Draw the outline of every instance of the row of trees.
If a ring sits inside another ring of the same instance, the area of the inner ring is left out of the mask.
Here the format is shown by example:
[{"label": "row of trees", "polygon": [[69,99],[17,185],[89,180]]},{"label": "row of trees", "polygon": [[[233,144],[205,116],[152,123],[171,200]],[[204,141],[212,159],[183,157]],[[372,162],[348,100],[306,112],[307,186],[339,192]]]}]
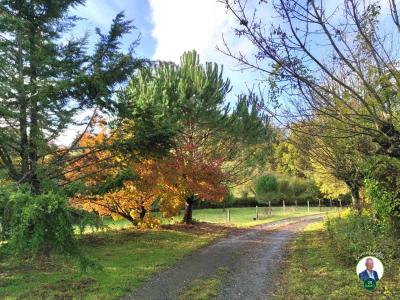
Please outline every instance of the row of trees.
[{"label": "row of trees", "polygon": [[[183,55],[179,67],[169,63],[161,63],[154,67],[141,70],[130,82],[119,98],[119,116],[122,120],[122,126],[111,125],[108,135],[103,128],[99,133],[87,134],[81,141],[81,146],[103,144],[106,140],[111,146],[114,142],[121,143],[126,135],[134,135],[139,129],[153,134],[153,126],[160,126],[160,132],[171,132],[170,146],[167,152],[157,156],[149,157],[147,153],[132,153],[127,158],[107,150],[98,152],[93,156],[86,156],[76,162],[78,172],[71,172],[72,177],[93,172],[97,175],[84,180],[86,189],[99,191],[102,195],[81,195],[73,199],[74,206],[95,210],[102,215],[113,214],[126,218],[135,224],[150,220],[152,207],[156,204],[166,217],[178,215],[183,207],[185,208],[184,222],[188,223],[192,222],[192,208],[195,201],[222,202],[228,191],[227,187],[238,182],[251,174],[261,161],[256,156],[263,158],[263,153],[268,149],[269,125],[260,118],[254,107],[249,106],[250,101],[244,96],[239,97],[236,107],[231,112],[226,97],[230,89],[229,81],[224,80],[216,64],[201,65],[195,51]],[[123,127],[133,121],[133,130]],[[103,187],[109,186],[110,180],[114,181],[109,191]],[[96,162],[109,158],[102,166]],[[148,124],[157,119],[157,124]]]},{"label": "row of trees", "polygon": [[[149,212],[156,206],[167,216],[177,215],[183,207],[185,211],[184,222],[192,222],[192,206],[195,201],[222,201],[227,193],[228,187],[242,182],[263,164],[271,135],[269,123],[256,109],[254,95],[238,97],[235,107],[230,109],[228,95],[231,89],[229,80],[224,78],[221,67],[213,63],[201,64],[195,50],[184,54],[179,65],[161,62],[152,62],[134,57],[133,50],[138,41],[127,52],[121,51],[121,38],[132,31],[134,27],[121,13],[116,16],[107,35],[97,29],[98,41],[90,52],[87,36],[68,38],[68,34],[80,19],[70,14],[71,8],[81,4],[81,0],[56,0],[52,1],[2,1],[0,6],[0,167],[2,184],[0,188],[0,231],[3,239],[9,240],[8,246],[22,252],[48,253],[54,249],[76,255],[72,225],[72,216],[82,215],[81,209],[101,215],[108,215],[126,218],[134,224],[157,224]],[[62,140],[62,135],[73,126],[83,128],[68,146]],[[90,116],[82,120],[76,117],[89,112]]]},{"label": "row of trees", "polygon": [[[292,172],[299,172],[316,178],[327,194],[335,196],[347,190],[351,192],[354,210],[359,214],[365,209],[383,224],[400,229],[400,213],[398,179],[400,151],[399,94],[399,54],[397,46],[400,28],[396,1],[388,0],[384,7],[379,1],[364,1],[348,0],[334,7],[326,1],[287,1],[283,0],[261,1],[257,4],[246,1],[222,0],[225,7],[238,21],[236,32],[239,38],[248,40],[254,47],[254,53],[234,52],[226,42],[221,51],[234,58],[245,67],[258,71],[263,81],[269,83],[269,99],[261,99],[257,106],[264,112],[273,115],[277,123],[287,128],[284,136],[290,151],[294,154],[292,162],[298,161],[296,166],[288,166]],[[262,11],[273,10],[278,23],[266,24]]]},{"label": "row of trees", "polygon": [[313,204],[318,203],[323,197],[318,187],[313,180],[289,176],[278,176],[270,174],[271,175],[263,175],[257,179],[255,187],[255,197],[258,203],[265,204],[271,203],[273,205],[281,205],[284,200],[287,205],[306,205],[308,201]]}]

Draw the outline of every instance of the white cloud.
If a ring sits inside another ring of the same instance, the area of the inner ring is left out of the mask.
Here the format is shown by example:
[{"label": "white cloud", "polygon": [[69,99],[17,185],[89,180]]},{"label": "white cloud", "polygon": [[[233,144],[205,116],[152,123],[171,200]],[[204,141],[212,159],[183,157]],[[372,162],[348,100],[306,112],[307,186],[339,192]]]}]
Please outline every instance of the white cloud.
[{"label": "white cloud", "polygon": [[224,65],[224,72],[231,80],[234,87],[234,92],[237,93],[245,89],[245,82],[251,85],[253,74],[239,72],[233,71],[238,69],[237,61],[223,54],[215,48],[222,45],[222,36],[223,34],[232,50],[236,53],[239,49],[242,53],[250,52],[253,49],[249,42],[235,37],[232,28],[237,25],[237,21],[231,13],[228,13],[223,5],[215,0],[150,0],[150,4],[152,11],[152,18],[153,26],[152,35],[157,42],[153,59],[172,61],[178,63],[183,52],[195,49],[199,54],[202,62],[211,61]]},{"label": "white cloud", "polygon": [[171,0],[167,1],[163,0],[150,0],[150,4],[152,9],[152,16],[154,27],[152,33],[153,37],[157,40],[156,50],[154,56],[155,59],[168,60],[179,62],[179,58],[184,51],[196,49],[203,58],[207,59],[214,58],[219,55],[215,49],[216,44],[220,41],[222,33],[227,31],[232,24],[232,17],[226,13],[224,7],[215,0]]}]

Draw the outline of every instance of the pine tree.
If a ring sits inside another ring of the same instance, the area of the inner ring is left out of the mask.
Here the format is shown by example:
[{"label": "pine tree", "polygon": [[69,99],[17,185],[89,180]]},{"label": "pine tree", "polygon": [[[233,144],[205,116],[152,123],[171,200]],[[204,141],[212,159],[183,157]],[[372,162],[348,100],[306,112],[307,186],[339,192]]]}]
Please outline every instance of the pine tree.
[{"label": "pine tree", "polygon": [[[202,200],[221,202],[227,192],[226,184],[234,178],[239,173],[243,173],[242,169],[258,149],[248,151],[252,145],[264,143],[269,132],[267,124],[261,121],[255,109],[251,109],[249,104],[251,99],[244,97],[240,97],[237,108],[231,112],[227,96],[231,89],[229,80],[224,78],[222,70],[216,63],[201,64],[196,50],[182,54],[180,66],[169,63],[164,63],[142,71],[133,79],[129,82],[125,94],[120,100],[120,114],[125,118],[134,120],[135,126],[134,133],[151,138],[151,133],[162,132],[169,135],[171,150],[166,159],[171,166],[169,168],[173,174],[167,174],[167,184],[174,192],[165,193],[179,195],[171,198],[178,199],[176,207],[185,207],[184,222],[188,223],[192,222],[192,208],[195,201]],[[230,172],[232,168],[236,168],[234,172]],[[158,138],[158,134],[152,138]],[[238,159],[239,164],[234,161]]]},{"label": "pine tree", "polygon": [[90,52],[87,35],[68,39],[67,35],[80,19],[70,13],[71,8],[84,4],[84,0],[34,0],[30,1],[2,0],[0,4],[0,168],[5,168],[13,182],[29,184],[33,193],[38,194],[43,192],[46,180],[53,179],[59,180],[59,168],[69,162],[71,158],[68,154],[77,147],[79,140],[83,135],[78,135],[69,147],[61,150],[55,144],[63,130],[75,123],[74,116],[83,111],[90,109],[96,111],[112,111],[114,107],[113,96],[119,84],[123,83],[134,70],[142,64],[141,60],[134,58],[131,51],[124,53],[120,50],[122,37],[131,32],[134,28],[130,21],[126,21],[122,12],[115,17],[108,33],[103,35],[97,28],[98,41]]}]

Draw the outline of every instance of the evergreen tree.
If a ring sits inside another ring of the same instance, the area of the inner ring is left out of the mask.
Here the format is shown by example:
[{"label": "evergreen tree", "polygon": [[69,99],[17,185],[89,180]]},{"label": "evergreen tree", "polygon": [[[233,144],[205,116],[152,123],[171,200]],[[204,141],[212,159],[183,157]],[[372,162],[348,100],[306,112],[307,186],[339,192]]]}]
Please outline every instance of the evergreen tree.
[{"label": "evergreen tree", "polygon": [[83,135],[78,135],[68,148],[60,150],[55,144],[64,130],[75,123],[74,117],[81,112],[90,109],[96,111],[112,111],[114,107],[113,95],[118,85],[126,81],[128,75],[141,65],[143,61],[133,58],[131,50],[125,53],[121,52],[121,38],[134,29],[130,21],[126,21],[122,12],[115,17],[108,33],[104,34],[97,29],[98,41],[95,45],[93,51],[89,51],[88,36],[67,39],[67,35],[80,19],[69,12],[72,8],[84,4],[85,0],[34,0],[30,1],[2,0],[0,6],[0,168],[5,168],[10,178],[15,182],[28,184],[35,195],[44,192],[45,180],[54,179],[56,183],[60,178],[59,168],[71,161],[70,151],[75,149]]},{"label": "evergreen tree", "polygon": [[[231,89],[229,80],[224,79],[222,71],[217,64],[208,62],[204,65],[200,63],[198,54],[194,51],[184,53],[179,66],[169,63],[162,63],[150,69],[141,71],[139,75],[131,80],[126,91],[119,104],[121,117],[133,119],[135,126],[133,130],[138,136],[143,135],[151,139],[151,133],[162,132],[169,135],[172,150],[169,154],[175,157],[182,170],[191,168],[189,164],[209,166],[211,161],[223,161],[224,175],[218,177],[224,182],[213,182],[213,191],[220,190],[220,185],[229,183],[242,171],[246,161],[253,157],[258,149],[244,150],[257,143],[265,142],[269,131],[266,123],[261,121],[255,108],[251,109],[249,103],[253,101],[245,97],[240,97],[237,107],[231,112],[227,96]],[[200,191],[187,190],[188,185],[184,185],[186,190],[181,192],[183,202],[185,208],[184,221],[188,223],[192,222],[192,204],[199,199]],[[176,181],[181,181],[186,177],[193,177],[183,172]],[[158,135],[152,137],[157,139]]]}]

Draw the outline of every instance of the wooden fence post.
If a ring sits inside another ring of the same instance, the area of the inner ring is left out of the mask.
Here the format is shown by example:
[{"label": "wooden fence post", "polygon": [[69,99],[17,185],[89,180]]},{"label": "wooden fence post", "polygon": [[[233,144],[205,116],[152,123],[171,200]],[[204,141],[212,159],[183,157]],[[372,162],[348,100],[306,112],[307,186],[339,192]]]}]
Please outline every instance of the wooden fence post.
[{"label": "wooden fence post", "polygon": [[230,213],[230,209],[228,207],[227,211],[227,215],[228,223],[230,223],[231,219]]},{"label": "wooden fence post", "polygon": [[321,208],[321,200],[319,198],[319,211],[323,210]]},{"label": "wooden fence post", "polygon": [[271,201],[269,201],[269,215],[272,216],[272,212]]},{"label": "wooden fence post", "polygon": [[260,219],[259,218],[258,211],[258,207],[256,204],[256,220]]},{"label": "wooden fence post", "polygon": [[286,210],[285,209],[285,201],[283,199],[283,211],[284,215]]},{"label": "wooden fence post", "polygon": [[310,210],[309,199],[308,201],[307,199],[308,212],[309,214]]}]

